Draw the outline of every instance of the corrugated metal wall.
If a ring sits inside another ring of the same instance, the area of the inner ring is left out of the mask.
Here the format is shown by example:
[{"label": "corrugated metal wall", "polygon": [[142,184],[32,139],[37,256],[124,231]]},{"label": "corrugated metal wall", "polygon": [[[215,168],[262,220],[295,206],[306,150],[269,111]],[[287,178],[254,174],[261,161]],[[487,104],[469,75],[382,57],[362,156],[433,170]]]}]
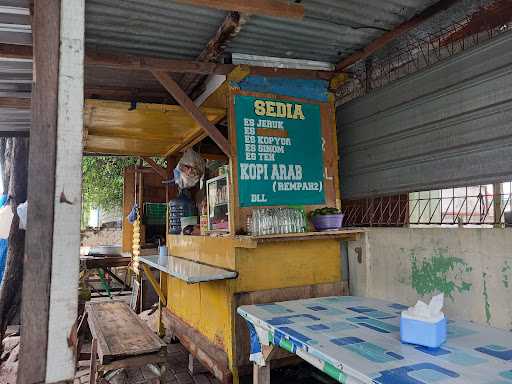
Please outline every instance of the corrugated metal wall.
[{"label": "corrugated metal wall", "polygon": [[337,110],[337,121],[340,138],[342,197],[348,199],[457,186],[481,184],[512,179],[512,33],[508,32],[482,45],[454,57],[431,68],[396,82],[369,95],[340,106]]}]

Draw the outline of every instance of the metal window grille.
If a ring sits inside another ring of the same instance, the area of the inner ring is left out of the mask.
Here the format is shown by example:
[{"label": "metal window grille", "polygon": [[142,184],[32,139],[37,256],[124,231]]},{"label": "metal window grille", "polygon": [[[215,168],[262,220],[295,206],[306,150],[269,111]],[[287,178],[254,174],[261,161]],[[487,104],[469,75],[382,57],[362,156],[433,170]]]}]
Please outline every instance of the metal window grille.
[{"label": "metal window grille", "polygon": [[493,226],[512,225],[512,182],[498,184],[450,188],[438,190],[415,192],[408,195],[402,195],[371,198],[362,200],[344,201],[342,205],[342,209],[345,215],[345,226],[352,226],[433,226]]}]

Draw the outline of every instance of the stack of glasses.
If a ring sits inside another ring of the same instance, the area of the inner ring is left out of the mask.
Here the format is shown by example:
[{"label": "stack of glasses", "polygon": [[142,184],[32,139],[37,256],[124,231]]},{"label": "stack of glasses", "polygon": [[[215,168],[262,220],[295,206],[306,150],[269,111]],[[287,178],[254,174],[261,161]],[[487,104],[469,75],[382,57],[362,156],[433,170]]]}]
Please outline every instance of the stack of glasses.
[{"label": "stack of glasses", "polygon": [[255,209],[253,212],[252,218],[248,218],[247,226],[248,233],[253,236],[294,233],[305,232],[306,226],[306,222],[304,212],[302,209],[287,208],[265,208],[263,209]]}]

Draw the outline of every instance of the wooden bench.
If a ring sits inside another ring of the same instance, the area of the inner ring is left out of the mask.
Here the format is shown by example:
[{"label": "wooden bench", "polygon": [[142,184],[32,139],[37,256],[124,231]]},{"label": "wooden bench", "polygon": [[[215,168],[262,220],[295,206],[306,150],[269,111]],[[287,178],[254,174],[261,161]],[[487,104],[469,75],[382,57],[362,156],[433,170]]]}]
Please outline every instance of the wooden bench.
[{"label": "wooden bench", "polygon": [[90,371],[90,384],[103,383],[120,370],[126,368],[139,368],[148,366],[159,375],[157,383],[164,383],[167,371],[167,346],[125,303],[112,301],[114,302],[86,303],[87,320],[92,336]]}]

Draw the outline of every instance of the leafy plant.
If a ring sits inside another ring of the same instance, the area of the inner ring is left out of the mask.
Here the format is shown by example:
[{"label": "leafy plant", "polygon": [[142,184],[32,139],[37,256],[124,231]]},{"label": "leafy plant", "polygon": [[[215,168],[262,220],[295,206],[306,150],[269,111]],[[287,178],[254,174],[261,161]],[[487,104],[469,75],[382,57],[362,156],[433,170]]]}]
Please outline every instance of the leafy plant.
[{"label": "leafy plant", "polygon": [[92,156],[85,156],[82,161],[83,183],[82,187],[84,211],[88,212],[90,208],[100,208],[108,210],[122,206],[123,192],[123,174],[126,167],[137,164],[138,159],[134,157],[93,156]]},{"label": "leafy plant", "polygon": [[341,213],[341,211],[339,209],[331,207],[323,207],[325,208],[320,208],[313,211],[310,214],[311,217],[317,216],[330,215],[336,215]]}]

